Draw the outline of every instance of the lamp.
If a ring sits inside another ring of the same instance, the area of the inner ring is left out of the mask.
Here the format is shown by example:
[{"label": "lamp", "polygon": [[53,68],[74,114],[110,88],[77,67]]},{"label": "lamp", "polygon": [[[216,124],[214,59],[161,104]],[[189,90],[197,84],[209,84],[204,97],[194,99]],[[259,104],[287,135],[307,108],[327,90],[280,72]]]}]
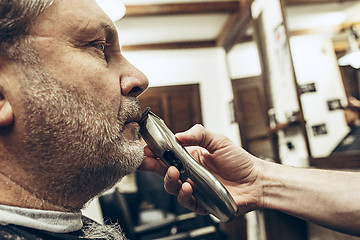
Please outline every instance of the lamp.
[{"label": "lamp", "polygon": [[349,46],[348,50],[347,50],[345,55],[338,60],[338,64],[341,66],[347,66],[349,65],[356,69],[359,69],[360,67],[360,50],[358,44],[356,40],[357,36],[357,34],[353,28],[351,29],[351,33],[348,37],[348,40]]},{"label": "lamp", "polygon": [[96,0],[97,3],[102,9],[111,19],[114,23],[115,22],[119,20],[124,16],[126,12],[126,8],[124,4],[121,0]]}]

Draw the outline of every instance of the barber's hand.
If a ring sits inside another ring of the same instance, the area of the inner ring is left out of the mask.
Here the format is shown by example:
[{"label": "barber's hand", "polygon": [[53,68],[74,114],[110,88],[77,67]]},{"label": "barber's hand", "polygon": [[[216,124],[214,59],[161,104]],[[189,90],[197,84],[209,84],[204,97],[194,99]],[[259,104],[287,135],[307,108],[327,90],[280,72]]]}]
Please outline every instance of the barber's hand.
[{"label": "barber's hand", "polygon": [[[262,196],[261,186],[257,183],[258,174],[261,168],[261,160],[251,155],[241,148],[236,146],[227,138],[222,135],[212,133],[200,125],[196,125],[189,130],[183,133],[176,134],[176,138],[185,146],[192,146],[187,148],[191,155],[211,172],[227,189],[233,197],[239,208],[239,213],[242,214],[261,206]],[[167,171],[165,177],[165,188],[168,193],[178,196],[179,203],[185,207],[200,214],[207,214],[204,208],[200,206],[192,195],[193,190],[190,184],[186,182],[182,184],[179,178],[179,171],[174,167],[170,167]],[[161,174],[166,171],[166,166],[160,161],[156,162],[151,158],[155,156],[145,147],[145,157],[142,168],[155,171]]]},{"label": "barber's hand", "polygon": [[156,157],[154,153],[150,150],[150,148],[146,145],[144,148],[144,150],[145,156],[141,165],[138,169],[138,170],[145,171],[150,171],[158,173],[159,175],[164,177],[168,169],[168,168],[161,160]]}]

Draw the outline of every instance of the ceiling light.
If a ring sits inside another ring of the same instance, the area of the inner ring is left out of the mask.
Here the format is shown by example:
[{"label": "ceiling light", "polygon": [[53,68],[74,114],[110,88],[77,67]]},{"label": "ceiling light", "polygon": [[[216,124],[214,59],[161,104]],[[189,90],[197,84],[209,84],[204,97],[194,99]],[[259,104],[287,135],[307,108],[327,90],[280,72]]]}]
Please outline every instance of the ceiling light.
[{"label": "ceiling light", "polygon": [[360,67],[360,50],[357,42],[356,39],[357,34],[353,32],[351,32],[351,33],[348,37],[349,48],[348,49],[346,52],[346,54],[338,60],[339,65],[342,66],[349,66],[349,65],[356,69],[359,69]]},{"label": "ceiling light", "polygon": [[124,16],[126,12],[126,8],[124,4],[121,0],[96,0],[97,3],[102,9],[111,19],[114,23],[115,22],[119,20]]}]

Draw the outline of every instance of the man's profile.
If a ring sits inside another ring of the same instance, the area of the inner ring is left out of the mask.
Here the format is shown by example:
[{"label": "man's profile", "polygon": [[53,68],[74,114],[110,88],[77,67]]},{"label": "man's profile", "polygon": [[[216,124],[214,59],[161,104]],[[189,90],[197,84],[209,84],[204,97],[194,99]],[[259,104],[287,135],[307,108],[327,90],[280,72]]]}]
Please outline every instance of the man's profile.
[{"label": "man's profile", "polygon": [[[137,121],[141,114],[137,96],[147,88],[149,80],[122,56],[115,26],[93,0],[9,0],[0,2],[1,19],[0,24],[0,209],[0,234],[7,234],[20,237],[30,234],[33,238],[54,239],[54,236],[47,236],[44,232],[77,232],[74,236],[83,237],[82,224],[80,210],[88,200],[109,188],[125,175],[135,170],[143,161],[143,148],[139,140]],[[88,219],[84,222],[87,227],[92,224]]]}]

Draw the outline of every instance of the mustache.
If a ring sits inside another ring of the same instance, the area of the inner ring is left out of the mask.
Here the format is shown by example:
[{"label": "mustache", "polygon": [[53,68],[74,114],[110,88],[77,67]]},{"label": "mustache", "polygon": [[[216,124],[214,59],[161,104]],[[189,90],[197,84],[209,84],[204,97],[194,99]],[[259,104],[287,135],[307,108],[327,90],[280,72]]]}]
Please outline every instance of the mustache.
[{"label": "mustache", "polygon": [[140,103],[138,99],[134,97],[125,97],[120,106],[120,108],[118,112],[118,119],[120,123],[121,127],[122,126],[129,122],[136,122],[140,119],[141,115],[141,110]]}]

